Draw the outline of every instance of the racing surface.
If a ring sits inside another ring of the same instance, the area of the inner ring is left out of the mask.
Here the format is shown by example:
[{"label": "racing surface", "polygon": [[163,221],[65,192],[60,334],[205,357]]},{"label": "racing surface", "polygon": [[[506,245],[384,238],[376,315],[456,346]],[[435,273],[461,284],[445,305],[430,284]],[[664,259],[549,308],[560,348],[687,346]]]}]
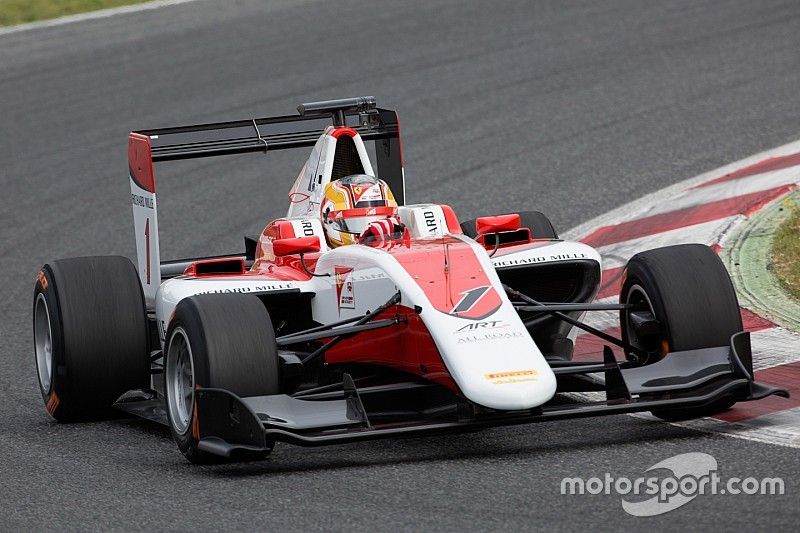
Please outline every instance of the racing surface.
[{"label": "racing surface", "polygon": [[[797,449],[703,433],[627,416],[495,429],[472,434],[305,449],[280,444],[270,459],[259,463],[198,467],[186,463],[165,429],[136,419],[61,426],[47,418],[38,390],[31,340],[31,297],[35,274],[43,262],[61,257],[110,254],[135,256],[126,162],[126,134],[134,129],[292,113],[300,102],[372,94],[401,115],[408,200],[451,204],[462,219],[492,212],[541,209],[561,231],[666,185],[800,137],[800,2],[721,2],[511,2],[496,6],[450,2],[200,2],[0,36],[0,181],[3,193],[0,328],[0,529],[167,529],[210,528],[304,530],[359,528],[458,530],[645,527],[661,529],[724,527],[787,530],[796,528],[800,468]],[[239,251],[244,233],[254,233],[285,210],[288,190],[307,153],[301,150],[290,154],[244,156],[157,166],[162,258]],[[783,477],[786,496],[700,496],[681,508],[653,519],[625,515],[617,495],[562,496],[559,488],[562,477],[642,476],[652,464],[685,452],[707,452],[716,458],[721,476]]]}]

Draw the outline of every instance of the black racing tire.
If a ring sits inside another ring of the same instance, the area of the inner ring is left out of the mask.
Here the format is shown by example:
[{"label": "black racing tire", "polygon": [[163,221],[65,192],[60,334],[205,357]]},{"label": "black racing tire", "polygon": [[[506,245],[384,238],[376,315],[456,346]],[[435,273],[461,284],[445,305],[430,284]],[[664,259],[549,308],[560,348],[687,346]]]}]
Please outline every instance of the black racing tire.
[{"label": "black racing tire", "polygon": [[[645,303],[660,324],[660,333],[656,342],[657,350],[655,361],[672,352],[724,346],[728,346],[733,335],[743,330],[738,300],[727,270],[716,253],[708,247],[700,244],[681,244],[638,253],[630,259],[624,271],[620,303]],[[678,420],[708,416],[727,410],[736,402],[732,396],[720,400],[710,405],[697,408],[667,409],[652,412],[655,416],[667,420]],[[625,314],[621,313],[622,339],[635,344],[639,341],[625,318]]]},{"label": "black racing tire", "polygon": [[[230,461],[198,449],[198,435],[194,434],[192,423],[195,415],[194,392],[198,387],[224,389],[242,397],[280,394],[279,360],[275,335],[268,311],[256,296],[233,294],[207,294],[185,298],[178,303],[167,333],[165,351],[165,388],[166,408],[170,430],[179,449],[190,462],[200,464]],[[232,460],[255,460],[263,458],[270,452],[274,443],[268,443],[268,451],[238,456]],[[178,375],[186,375],[184,361],[190,361],[191,380],[176,380]],[[189,401],[181,403],[181,395]]]},{"label": "black racing tire", "polygon": [[[521,227],[530,229],[533,239],[558,239],[557,233],[548,217],[542,213],[537,211],[523,211],[519,213],[521,220]],[[474,239],[477,238],[476,225],[476,219],[471,219],[461,223],[461,227],[464,234]]]},{"label": "black racing tire", "polygon": [[127,257],[103,256],[60,260],[44,265],[37,276],[33,301],[34,354],[41,393],[48,413],[59,422],[73,422],[113,417],[112,405],[126,391],[150,387],[149,330],[144,297],[136,269]]}]

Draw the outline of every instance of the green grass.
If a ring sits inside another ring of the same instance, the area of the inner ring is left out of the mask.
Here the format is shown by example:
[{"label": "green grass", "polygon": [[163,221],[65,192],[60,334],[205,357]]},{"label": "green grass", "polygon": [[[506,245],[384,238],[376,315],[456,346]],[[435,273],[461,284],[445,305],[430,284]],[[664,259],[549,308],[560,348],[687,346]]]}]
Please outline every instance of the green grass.
[{"label": "green grass", "polygon": [[800,300],[800,207],[792,199],[796,200],[798,196],[794,195],[784,200],[784,208],[790,210],[790,216],[778,229],[774,237],[772,253],[772,265],[775,273],[782,286],[796,299]]},{"label": "green grass", "polygon": [[142,3],[149,0],[0,0],[0,26],[7,26],[79,13],[131,4]]}]

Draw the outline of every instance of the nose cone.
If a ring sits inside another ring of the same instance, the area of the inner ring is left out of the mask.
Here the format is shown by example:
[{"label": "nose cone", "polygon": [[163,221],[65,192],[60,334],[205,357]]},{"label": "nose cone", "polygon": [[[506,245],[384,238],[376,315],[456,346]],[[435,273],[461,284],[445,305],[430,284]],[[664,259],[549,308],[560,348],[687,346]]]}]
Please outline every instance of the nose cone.
[{"label": "nose cone", "polygon": [[526,329],[512,305],[506,301],[502,307],[488,319],[476,321],[430,313],[427,319],[431,321],[429,330],[453,379],[468,400],[485,407],[500,410],[521,410],[534,408],[548,402],[556,392],[556,377]]}]

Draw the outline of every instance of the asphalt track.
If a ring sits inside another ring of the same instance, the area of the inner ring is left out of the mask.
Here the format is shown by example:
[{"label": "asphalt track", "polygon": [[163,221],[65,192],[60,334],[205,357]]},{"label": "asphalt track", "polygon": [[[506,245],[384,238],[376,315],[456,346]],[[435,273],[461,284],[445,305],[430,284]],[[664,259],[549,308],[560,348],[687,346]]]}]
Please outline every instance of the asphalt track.
[{"label": "asphalt track", "polygon": [[[134,14],[0,36],[0,186],[2,190],[0,348],[0,530],[80,529],[453,530],[615,529],[626,528],[797,530],[800,498],[798,450],[708,434],[624,416],[485,431],[477,434],[306,449],[280,445],[268,461],[234,466],[194,467],[184,461],[165,430],[136,420],[60,426],[47,418],[37,390],[30,329],[31,291],[38,266],[53,258],[95,254],[134,255],[124,139],[130,129],[285,113],[302,101],[368,94],[401,111],[408,194],[412,201],[448,202],[464,218],[491,211],[539,208],[549,213],[557,228],[565,229],[665,185],[800,137],[800,4],[794,1],[566,2],[471,4],[460,2],[236,2],[203,1]],[[158,169],[162,249],[167,257],[237,250],[242,233],[256,231],[285,208],[285,192],[304,157],[299,153],[186,163]],[[678,510],[650,519],[627,517],[617,495],[562,496],[558,489],[564,476],[640,476],[650,466],[673,455],[696,450],[716,457],[722,476],[784,477],[785,496],[701,496]]]}]

